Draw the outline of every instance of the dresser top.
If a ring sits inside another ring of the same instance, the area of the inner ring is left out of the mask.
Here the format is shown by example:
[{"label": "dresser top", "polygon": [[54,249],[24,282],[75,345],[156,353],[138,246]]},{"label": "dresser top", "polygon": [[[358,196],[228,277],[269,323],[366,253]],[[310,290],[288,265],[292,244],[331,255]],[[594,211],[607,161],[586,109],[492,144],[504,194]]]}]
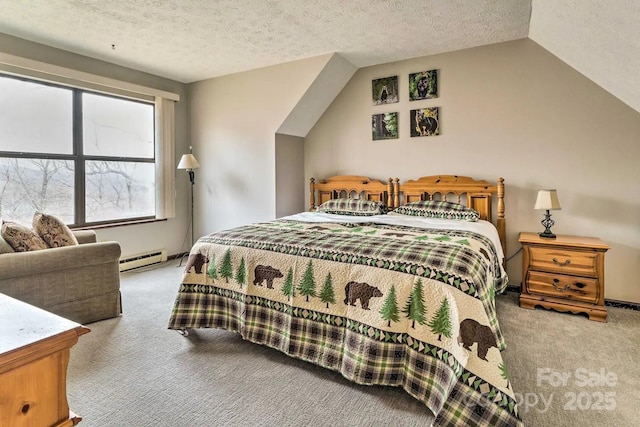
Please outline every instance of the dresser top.
[{"label": "dresser top", "polygon": [[519,243],[540,244],[544,244],[558,246],[565,246],[606,250],[611,248],[599,238],[591,237],[574,236],[566,235],[559,235],[555,238],[544,238],[539,236],[538,233],[526,232],[521,232],[519,238]]},{"label": "dresser top", "polygon": [[79,335],[90,331],[77,323],[2,294],[0,294],[0,355],[75,329]]}]

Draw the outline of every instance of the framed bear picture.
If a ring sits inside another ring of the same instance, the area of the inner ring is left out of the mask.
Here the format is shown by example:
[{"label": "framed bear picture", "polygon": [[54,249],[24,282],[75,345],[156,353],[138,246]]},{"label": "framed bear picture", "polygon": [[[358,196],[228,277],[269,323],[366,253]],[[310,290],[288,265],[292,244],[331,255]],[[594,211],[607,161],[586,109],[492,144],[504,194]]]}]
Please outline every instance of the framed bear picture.
[{"label": "framed bear picture", "polygon": [[432,107],[430,108],[416,109],[410,111],[410,137],[429,136],[440,135],[439,111],[439,107]]},{"label": "framed bear picture", "polygon": [[437,70],[432,70],[409,74],[409,100],[411,101],[436,98],[438,97],[438,75]]},{"label": "framed bear picture", "polygon": [[398,133],[397,112],[391,112],[389,113],[376,114],[372,115],[372,140],[397,139],[398,137]]},{"label": "framed bear picture", "polygon": [[372,80],[372,99],[373,105],[378,105],[394,103],[398,102],[399,99],[398,94],[398,76],[393,76]]}]

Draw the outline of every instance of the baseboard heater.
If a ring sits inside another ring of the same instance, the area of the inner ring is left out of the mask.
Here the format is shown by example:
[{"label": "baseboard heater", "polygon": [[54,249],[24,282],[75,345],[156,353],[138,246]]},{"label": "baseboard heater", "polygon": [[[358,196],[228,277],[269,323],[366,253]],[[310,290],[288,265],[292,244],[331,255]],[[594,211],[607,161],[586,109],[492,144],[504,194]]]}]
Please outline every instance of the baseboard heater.
[{"label": "baseboard heater", "polygon": [[124,272],[161,263],[167,261],[167,249],[160,249],[144,253],[132,255],[125,258],[121,258],[119,262],[119,271]]}]

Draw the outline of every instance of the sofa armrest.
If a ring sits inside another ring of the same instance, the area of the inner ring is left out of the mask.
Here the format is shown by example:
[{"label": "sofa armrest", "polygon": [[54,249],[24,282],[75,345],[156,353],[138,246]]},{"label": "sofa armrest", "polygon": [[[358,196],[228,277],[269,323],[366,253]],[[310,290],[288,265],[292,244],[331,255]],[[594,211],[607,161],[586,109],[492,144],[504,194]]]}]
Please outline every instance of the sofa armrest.
[{"label": "sofa armrest", "polygon": [[77,245],[26,252],[4,254],[0,255],[0,280],[33,275],[41,275],[51,272],[65,270],[72,270],[76,267],[105,264],[113,262],[117,264],[122,251],[118,242],[101,242],[96,243]]},{"label": "sofa armrest", "polygon": [[78,241],[79,244],[96,243],[97,241],[97,236],[95,231],[91,230],[74,230],[72,231]]}]

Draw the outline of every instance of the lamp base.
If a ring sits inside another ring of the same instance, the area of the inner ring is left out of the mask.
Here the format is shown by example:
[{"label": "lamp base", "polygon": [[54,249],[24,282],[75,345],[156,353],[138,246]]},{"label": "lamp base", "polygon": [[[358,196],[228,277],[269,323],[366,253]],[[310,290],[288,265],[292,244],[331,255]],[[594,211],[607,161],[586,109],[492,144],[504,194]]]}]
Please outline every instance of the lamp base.
[{"label": "lamp base", "polygon": [[545,217],[541,222],[541,223],[545,228],[544,232],[539,233],[539,236],[543,238],[556,238],[555,234],[551,232],[551,227],[556,223],[551,219],[551,215],[549,210],[546,210]]}]

